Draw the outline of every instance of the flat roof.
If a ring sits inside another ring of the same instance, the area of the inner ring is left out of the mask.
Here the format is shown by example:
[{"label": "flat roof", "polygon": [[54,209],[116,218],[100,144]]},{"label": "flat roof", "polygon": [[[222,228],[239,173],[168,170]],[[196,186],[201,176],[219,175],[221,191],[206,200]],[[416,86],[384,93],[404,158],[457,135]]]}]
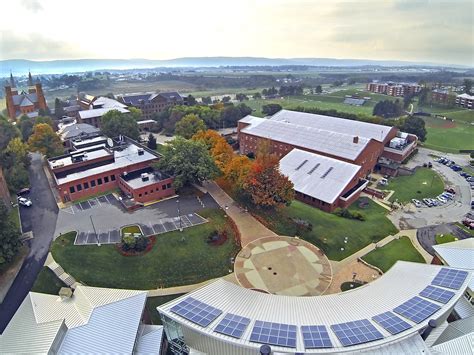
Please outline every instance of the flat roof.
[{"label": "flat roof", "polygon": [[99,143],[103,142],[107,140],[107,137],[105,136],[95,136],[97,137],[80,138],[80,140],[74,141],[76,140],[72,140],[72,145],[76,147],[77,146],[81,146],[87,144],[95,143]]},{"label": "flat roof", "polygon": [[[462,295],[469,281],[470,273],[458,289],[448,289],[454,294],[445,304],[421,297],[420,293],[428,286],[432,284],[435,278],[442,269],[453,270],[444,266],[398,261],[388,272],[378,279],[353,290],[340,293],[320,296],[296,297],[267,294],[244,288],[233,283],[220,279],[188,294],[157,307],[159,312],[188,328],[209,337],[244,348],[257,350],[261,344],[250,341],[252,330],[257,321],[270,322],[297,326],[296,348],[291,348],[271,345],[274,352],[334,353],[372,349],[394,343],[414,335],[427,326],[430,319],[437,319],[449,312]],[[393,335],[371,318],[389,311],[391,311],[415,297],[421,298],[425,302],[430,302],[436,309],[432,315],[416,323],[401,315],[393,313],[408,324],[409,328]],[[332,325],[366,319],[384,337],[378,340],[344,347],[332,329]],[[171,311],[171,308],[189,297],[215,308],[222,312],[206,326],[201,326]],[[305,348],[301,332],[301,326],[320,325],[326,327],[333,347],[322,349]],[[249,326],[245,328],[241,337],[236,338],[216,332],[215,328],[228,313],[248,318]]]},{"label": "flat roof", "polygon": [[294,149],[279,161],[281,173],[285,175],[293,182],[295,191],[300,192],[317,199],[329,203],[333,203],[357,174],[362,167],[349,163],[317,154],[298,149]]},{"label": "flat roof", "polygon": [[78,163],[73,162],[72,159],[75,156],[83,155],[83,161],[88,161],[96,159],[107,156],[111,156],[114,154],[104,147],[99,149],[82,151],[78,152],[76,151],[71,153],[66,156],[62,156],[57,158],[53,158],[48,161],[52,169],[71,165]]},{"label": "flat roof", "polygon": [[[127,172],[127,175],[122,174],[121,177],[131,188],[136,189],[158,183],[164,180],[169,178],[170,176],[164,173],[158,171],[154,171],[152,167],[143,169],[137,170],[131,172]],[[141,176],[141,174],[147,174],[148,179],[144,181]]]}]

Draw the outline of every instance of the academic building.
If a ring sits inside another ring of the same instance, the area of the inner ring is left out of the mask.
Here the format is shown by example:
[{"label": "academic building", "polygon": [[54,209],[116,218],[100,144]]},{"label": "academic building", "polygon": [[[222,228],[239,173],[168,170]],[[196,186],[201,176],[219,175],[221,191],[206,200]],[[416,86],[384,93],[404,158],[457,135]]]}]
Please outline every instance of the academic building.
[{"label": "academic building", "polygon": [[178,92],[162,92],[164,93],[142,94],[134,94],[121,96],[117,97],[120,102],[128,106],[132,106],[141,110],[142,111],[142,115],[145,120],[148,120],[152,118],[154,114],[162,112],[169,107],[177,105],[186,105],[186,98],[182,97]]},{"label": "academic building", "polygon": [[332,211],[338,207],[347,207],[359,197],[360,193],[368,184],[367,176],[378,166],[395,175],[397,166],[413,152],[417,145],[417,136],[404,133],[393,127],[334,117],[285,110],[281,110],[269,118],[261,118],[248,115],[238,122],[238,137],[241,154],[255,153],[260,142],[266,140],[270,142],[271,151],[280,158],[280,169],[293,183],[297,199],[326,211]]},{"label": "academic building", "polygon": [[37,80],[36,84],[33,80],[31,73],[29,73],[28,80],[28,86],[27,91],[19,91],[12,74],[10,74],[10,82],[5,83],[5,94],[6,106],[9,118],[13,120],[20,116],[25,115],[32,117],[38,116],[38,111],[41,109],[46,110],[47,108],[46,100],[43,92],[41,83]]}]

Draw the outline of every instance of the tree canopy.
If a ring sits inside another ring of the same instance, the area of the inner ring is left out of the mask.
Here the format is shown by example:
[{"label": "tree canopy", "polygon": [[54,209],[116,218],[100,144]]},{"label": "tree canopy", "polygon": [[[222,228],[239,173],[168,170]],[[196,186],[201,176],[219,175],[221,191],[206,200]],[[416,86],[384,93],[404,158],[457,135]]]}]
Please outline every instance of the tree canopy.
[{"label": "tree canopy", "polygon": [[0,266],[6,263],[10,262],[17,253],[21,245],[19,237],[20,237],[20,233],[14,222],[9,217],[8,210],[4,204],[0,199]]},{"label": "tree canopy", "polygon": [[112,138],[116,137],[120,135],[124,135],[131,138],[135,140],[139,138],[139,130],[137,122],[133,115],[126,114],[121,112],[117,110],[111,110],[102,116],[101,123],[101,128],[104,134]]},{"label": "tree canopy", "polygon": [[152,133],[148,133],[150,134],[148,136],[147,147],[153,150],[156,150],[157,148],[157,143],[156,139]]},{"label": "tree canopy", "polygon": [[29,146],[31,151],[37,151],[43,154],[48,158],[59,155],[61,155],[64,151],[62,143],[59,137],[53,130],[51,126],[45,123],[35,124],[33,133],[30,137],[28,141]]},{"label": "tree canopy", "polygon": [[206,126],[203,120],[198,117],[197,115],[193,114],[188,114],[182,118],[176,123],[175,128],[175,134],[183,137],[189,139],[195,134],[200,131],[206,130]]},{"label": "tree canopy", "polygon": [[421,142],[422,140],[422,142],[426,140],[427,132],[425,126],[425,122],[421,117],[415,116],[409,116],[411,117],[406,118],[400,126],[400,129],[405,132],[417,135],[417,136]]},{"label": "tree canopy", "polygon": [[402,105],[398,99],[394,101],[390,100],[386,100],[380,101],[375,105],[373,111],[373,115],[382,117],[387,118],[397,117],[401,116],[403,112],[403,108]]},{"label": "tree canopy", "polygon": [[282,109],[282,106],[278,104],[267,104],[262,106],[262,113],[268,116],[271,116],[278,112]]}]

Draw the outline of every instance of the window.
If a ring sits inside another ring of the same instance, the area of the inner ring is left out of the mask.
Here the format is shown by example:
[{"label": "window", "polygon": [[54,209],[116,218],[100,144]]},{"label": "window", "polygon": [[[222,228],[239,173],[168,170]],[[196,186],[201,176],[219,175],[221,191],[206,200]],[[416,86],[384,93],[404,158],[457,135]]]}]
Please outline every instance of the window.
[{"label": "window", "polygon": [[88,189],[89,187],[89,183],[88,182],[84,182],[84,189]]},{"label": "window", "polygon": [[162,190],[165,190],[166,189],[166,185],[162,185]]},{"label": "window", "polygon": [[105,177],[104,178],[104,183],[108,183],[109,181],[109,177],[107,176]]},{"label": "window", "polygon": [[148,192],[143,193],[146,195],[148,195]]},{"label": "window", "polygon": [[82,190],[82,186],[83,185],[79,184],[77,186],[76,184],[77,191],[81,191]]},{"label": "window", "polygon": [[96,181],[94,180],[93,179],[90,183],[91,187],[95,187],[96,185]]},{"label": "window", "polygon": [[169,183],[165,186],[168,188],[171,188],[171,183]]},{"label": "window", "polygon": [[75,190],[74,186],[70,186],[69,189],[70,193],[74,193],[75,191]]},{"label": "window", "polygon": [[111,177],[110,175],[111,181],[115,181],[116,179],[115,175],[111,175]]},{"label": "window", "polygon": [[102,185],[102,179],[100,178],[98,178],[97,183],[98,185]]},{"label": "window", "polygon": [[139,194],[139,197],[142,197],[142,194]]}]

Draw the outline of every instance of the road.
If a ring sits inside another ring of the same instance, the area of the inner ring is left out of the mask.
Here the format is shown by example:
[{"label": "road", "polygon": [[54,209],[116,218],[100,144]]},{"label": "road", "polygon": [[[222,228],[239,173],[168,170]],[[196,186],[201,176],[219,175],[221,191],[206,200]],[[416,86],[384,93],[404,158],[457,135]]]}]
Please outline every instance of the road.
[{"label": "road", "polygon": [[10,320],[30,290],[45,261],[54,233],[58,213],[58,209],[50,188],[42,166],[41,156],[38,154],[32,154],[32,162],[29,171],[31,191],[30,197],[33,203],[32,207],[28,208],[21,207],[20,211],[22,222],[22,227],[24,232],[33,231],[34,239],[28,241],[30,249],[29,253],[20,271],[0,307],[0,333],[2,333]]}]

